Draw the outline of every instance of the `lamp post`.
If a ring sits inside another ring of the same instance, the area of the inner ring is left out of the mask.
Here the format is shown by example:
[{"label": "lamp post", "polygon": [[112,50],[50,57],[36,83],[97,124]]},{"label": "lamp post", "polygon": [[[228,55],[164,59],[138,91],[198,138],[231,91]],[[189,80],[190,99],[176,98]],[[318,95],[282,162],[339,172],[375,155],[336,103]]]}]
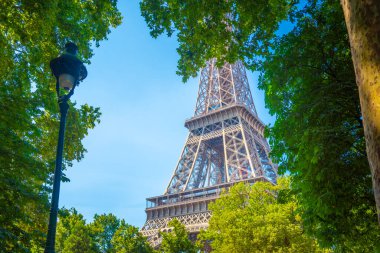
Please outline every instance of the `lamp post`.
[{"label": "lamp post", "polygon": [[[69,106],[68,102],[79,82],[85,79],[87,75],[86,67],[83,64],[76,56],[78,48],[74,43],[70,42],[65,45],[65,49],[62,55],[54,59],[50,63],[50,67],[54,76],[56,77],[56,90],[58,98],[58,102],[60,111],[60,122],[59,135],[57,147],[56,160],[54,176],[53,188],[51,205],[47,237],[45,251],[45,253],[55,253],[55,241],[58,207],[61,177],[62,173],[62,160],[64,141],[64,137],[66,121],[66,117]],[[61,94],[61,89],[65,90],[65,94]]]}]

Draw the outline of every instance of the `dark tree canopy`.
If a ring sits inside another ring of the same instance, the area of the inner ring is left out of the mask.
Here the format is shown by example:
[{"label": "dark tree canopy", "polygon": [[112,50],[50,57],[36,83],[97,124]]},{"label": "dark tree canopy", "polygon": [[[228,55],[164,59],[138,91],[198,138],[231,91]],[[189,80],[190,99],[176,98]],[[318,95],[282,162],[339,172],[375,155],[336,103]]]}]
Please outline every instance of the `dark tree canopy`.
[{"label": "dark tree canopy", "polygon": [[175,0],[143,0],[140,4],[142,13],[151,31],[151,35],[155,38],[164,33],[169,36],[175,34],[179,43],[178,52],[180,56],[177,73],[183,76],[185,82],[190,76],[194,77],[207,60],[216,57],[221,64],[225,61],[234,62],[239,59],[245,59],[248,66],[255,66],[259,60],[258,56],[264,55],[268,48],[268,43],[278,28],[279,22],[287,18],[287,14],[298,0],[265,0],[261,1],[241,0],[222,1],[218,0],[183,1]]},{"label": "dark tree canopy", "polygon": [[299,194],[304,223],[307,230],[318,238],[323,245],[337,248],[345,251],[366,252],[373,252],[376,242],[380,242],[380,231],[376,223],[376,212],[371,183],[371,177],[366,153],[359,99],[351,57],[348,37],[341,8],[338,1],[327,1],[310,2],[303,10],[294,13],[295,27],[291,32],[275,40],[272,54],[266,58],[261,68],[262,72],[258,86],[265,91],[267,107],[272,115],[276,115],[276,121],[269,131],[269,135],[273,158],[279,162],[281,173],[290,172],[294,177],[293,190]]},{"label": "dark tree canopy", "polygon": [[[43,244],[47,227],[48,203],[48,194],[51,189],[52,173],[54,169],[55,151],[58,133],[59,119],[57,101],[55,90],[55,81],[49,69],[50,59],[57,57],[67,41],[72,41],[78,44],[82,59],[88,63],[92,55],[92,48],[102,40],[106,39],[111,27],[117,27],[122,20],[114,0],[81,1],[65,0],[27,1],[6,0],[0,2],[0,112],[0,200],[1,211],[0,216],[0,248],[10,252],[29,252],[32,243]],[[82,142],[89,129],[99,122],[100,113],[99,109],[86,104],[78,107],[73,102],[68,115],[64,159],[64,167],[70,166],[73,160],[81,160],[85,152]],[[77,93],[83,88],[79,86]]]}]

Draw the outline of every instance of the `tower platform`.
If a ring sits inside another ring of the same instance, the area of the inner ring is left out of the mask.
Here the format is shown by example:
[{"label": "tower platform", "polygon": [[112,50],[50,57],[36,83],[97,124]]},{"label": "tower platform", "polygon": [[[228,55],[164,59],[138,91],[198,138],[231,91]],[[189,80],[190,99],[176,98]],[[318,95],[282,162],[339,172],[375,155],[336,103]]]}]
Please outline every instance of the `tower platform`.
[{"label": "tower platform", "polygon": [[194,116],[185,121],[185,126],[190,131],[176,167],[168,185],[163,195],[148,198],[146,208],[147,220],[141,230],[142,234],[148,237],[149,242],[155,247],[159,245],[161,241],[158,231],[170,231],[168,224],[171,219],[176,218],[184,224],[193,237],[201,230],[207,228],[211,213],[208,208],[209,203],[216,200],[223,190],[227,190],[233,185],[239,182],[245,182],[251,184],[259,181],[276,183],[277,174],[277,165],[273,164],[269,157],[270,148],[264,136],[265,126],[258,117],[254,104],[243,64],[239,62],[232,64],[227,63],[217,68],[215,60],[210,60],[201,72],[198,96]]}]

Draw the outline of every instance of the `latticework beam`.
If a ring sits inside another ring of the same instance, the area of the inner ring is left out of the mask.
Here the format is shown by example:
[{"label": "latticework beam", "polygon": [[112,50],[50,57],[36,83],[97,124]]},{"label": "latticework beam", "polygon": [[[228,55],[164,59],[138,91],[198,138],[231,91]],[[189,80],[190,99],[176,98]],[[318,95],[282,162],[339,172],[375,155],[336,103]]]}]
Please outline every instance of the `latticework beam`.
[{"label": "latticework beam", "polygon": [[179,160],[164,195],[147,200],[154,206],[146,208],[147,220],[141,231],[149,240],[154,247],[160,243],[159,231],[169,231],[168,222],[175,217],[181,221],[191,233],[196,233],[207,227],[211,214],[208,208],[208,204],[219,196],[220,189],[229,187],[236,182],[244,181],[249,183],[253,183],[258,180],[262,180],[276,183],[277,167],[269,158],[269,146],[263,135],[264,125],[258,118],[249,86],[244,66],[240,61],[234,64],[225,63],[222,67],[216,67],[216,60],[209,61],[201,72],[198,95],[194,116],[185,122],[185,125],[190,131]]}]

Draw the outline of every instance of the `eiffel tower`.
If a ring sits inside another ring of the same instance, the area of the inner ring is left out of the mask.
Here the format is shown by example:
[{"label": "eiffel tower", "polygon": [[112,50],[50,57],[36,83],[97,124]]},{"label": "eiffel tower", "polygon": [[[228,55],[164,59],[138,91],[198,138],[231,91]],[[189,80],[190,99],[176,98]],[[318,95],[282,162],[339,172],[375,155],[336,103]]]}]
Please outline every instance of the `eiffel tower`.
[{"label": "eiffel tower", "polygon": [[174,172],[164,194],[159,196],[148,198],[146,208],[147,220],[141,230],[142,234],[147,237],[152,246],[158,246],[161,241],[158,231],[169,231],[168,222],[175,217],[184,224],[191,235],[195,236],[202,229],[207,228],[211,213],[208,209],[208,204],[218,198],[222,189],[226,189],[238,182],[244,182],[252,184],[258,181],[276,182],[277,172],[277,166],[273,164],[268,156],[270,148],[263,135],[264,125],[258,117],[252,97],[244,65],[239,61],[233,64],[226,63],[221,67],[217,67],[215,58],[207,62],[206,67],[202,69],[200,77],[198,96],[193,117],[185,121],[185,127],[189,129],[189,134]]}]

